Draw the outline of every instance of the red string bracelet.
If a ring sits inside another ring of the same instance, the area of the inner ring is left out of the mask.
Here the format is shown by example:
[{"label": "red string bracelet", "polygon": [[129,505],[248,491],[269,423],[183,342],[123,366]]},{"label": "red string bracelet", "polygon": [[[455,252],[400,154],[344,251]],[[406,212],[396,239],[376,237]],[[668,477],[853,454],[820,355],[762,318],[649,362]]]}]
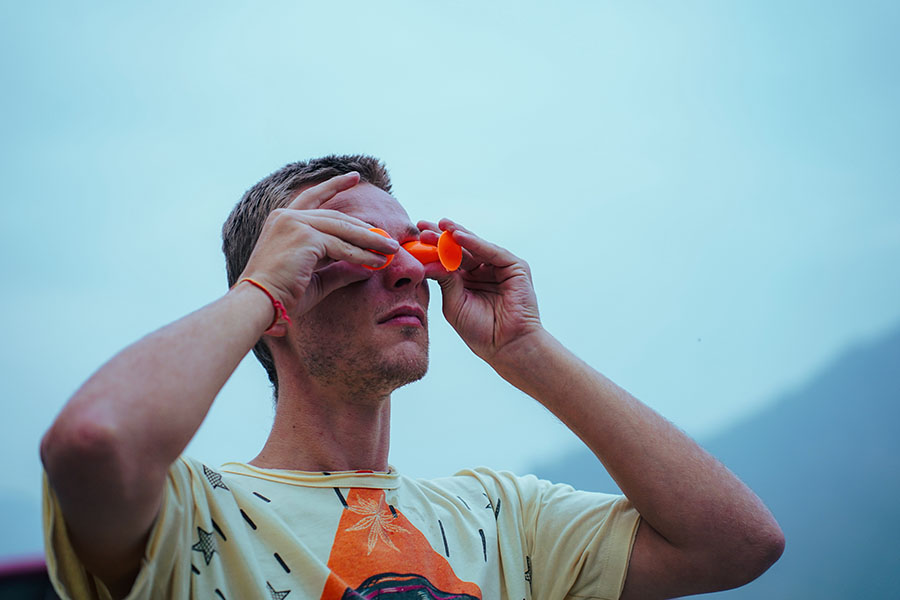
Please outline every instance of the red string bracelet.
[{"label": "red string bracelet", "polygon": [[267,288],[260,283],[250,278],[244,278],[239,280],[235,286],[245,281],[253,285],[263,291],[269,298],[275,311],[275,315],[272,323],[264,333],[264,334],[268,334],[275,325],[282,319],[289,325],[291,325],[292,321],[288,314],[286,309],[283,304],[272,295]]}]

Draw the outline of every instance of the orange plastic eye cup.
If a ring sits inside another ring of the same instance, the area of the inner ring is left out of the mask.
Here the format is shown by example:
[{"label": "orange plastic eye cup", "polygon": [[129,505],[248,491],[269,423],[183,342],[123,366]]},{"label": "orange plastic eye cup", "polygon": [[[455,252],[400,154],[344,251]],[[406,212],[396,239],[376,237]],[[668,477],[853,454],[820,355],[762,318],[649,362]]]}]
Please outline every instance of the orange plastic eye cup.
[{"label": "orange plastic eye cup", "polygon": [[447,271],[455,271],[461,265],[462,257],[462,249],[452,238],[452,234],[448,231],[444,231],[439,238],[437,245],[427,244],[417,240],[403,244],[403,248],[411,254],[423,264],[439,261]]},{"label": "orange plastic eye cup", "polygon": [[437,246],[440,261],[446,270],[451,271],[457,270],[461,264],[462,260],[462,249],[460,245],[453,240],[451,232],[445,230],[439,238]]},{"label": "orange plastic eye cup", "polygon": [[417,240],[403,244],[403,248],[411,254],[422,264],[426,264],[440,260],[439,259],[437,245],[426,244]]},{"label": "orange plastic eye cup", "polygon": [[[362,265],[366,268],[372,270],[380,270],[386,268],[392,261],[395,255],[391,254],[384,254],[370,249],[371,252],[382,255],[387,257],[385,264],[379,267],[374,267],[367,265]],[[373,227],[368,230],[388,238],[392,237],[384,230],[379,228]]]}]

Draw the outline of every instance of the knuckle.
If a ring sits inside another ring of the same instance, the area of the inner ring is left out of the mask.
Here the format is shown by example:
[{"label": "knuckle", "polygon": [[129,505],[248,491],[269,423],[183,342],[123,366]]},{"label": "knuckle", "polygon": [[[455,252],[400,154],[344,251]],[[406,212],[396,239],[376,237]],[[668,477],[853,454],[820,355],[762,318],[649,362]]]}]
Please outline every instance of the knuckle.
[{"label": "knuckle", "polygon": [[271,211],[266,220],[272,223],[275,223],[283,219],[286,212],[284,208],[276,208]]},{"label": "knuckle", "polygon": [[283,208],[273,209],[267,220],[271,225],[272,227],[276,227],[280,229],[288,226],[296,220],[292,211]]},{"label": "knuckle", "polygon": [[337,223],[337,229],[340,236],[346,236],[352,233],[355,228],[355,226],[347,221],[343,220],[339,220]]},{"label": "knuckle", "polygon": [[335,249],[341,256],[337,258],[348,258],[361,259],[365,251],[348,242],[343,240],[339,240]]}]

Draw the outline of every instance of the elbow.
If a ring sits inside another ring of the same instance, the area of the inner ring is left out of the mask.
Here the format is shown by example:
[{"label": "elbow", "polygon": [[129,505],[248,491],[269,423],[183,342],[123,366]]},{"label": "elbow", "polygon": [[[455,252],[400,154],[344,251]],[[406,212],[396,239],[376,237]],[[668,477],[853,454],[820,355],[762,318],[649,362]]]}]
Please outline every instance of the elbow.
[{"label": "elbow", "polygon": [[785,537],[780,527],[773,519],[768,525],[756,527],[754,531],[748,533],[741,538],[727,558],[720,556],[718,561],[721,566],[720,572],[723,578],[720,582],[719,589],[730,589],[745,585],[757,579],[779,560],[785,549]]},{"label": "elbow", "polygon": [[770,535],[769,542],[767,547],[769,551],[768,557],[769,559],[766,569],[774,564],[782,555],[784,551],[786,543],[786,539],[782,530],[778,524],[773,522],[773,527]]},{"label": "elbow", "polygon": [[86,468],[112,472],[120,453],[121,445],[115,428],[101,420],[88,417],[62,414],[45,434],[40,442],[40,457],[51,483],[56,487],[69,481],[76,483]]},{"label": "elbow", "polygon": [[758,538],[754,545],[754,551],[749,554],[755,559],[751,563],[750,576],[747,583],[756,579],[777,562],[784,552],[786,542],[784,534],[779,525],[773,520],[770,526],[765,529]]}]

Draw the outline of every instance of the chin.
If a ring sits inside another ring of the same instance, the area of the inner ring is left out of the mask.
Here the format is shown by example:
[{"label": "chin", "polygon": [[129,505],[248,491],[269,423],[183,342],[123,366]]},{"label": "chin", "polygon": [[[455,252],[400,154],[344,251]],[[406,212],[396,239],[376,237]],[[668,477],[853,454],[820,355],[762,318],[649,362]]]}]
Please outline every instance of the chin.
[{"label": "chin", "polygon": [[413,333],[400,340],[381,340],[376,344],[357,346],[347,343],[322,344],[303,348],[301,359],[308,374],[325,386],[336,386],[358,396],[389,394],[396,389],[420,379],[426,374],[429,362],[428,354],[428,336],[419,328],[409,328]]},{"label": "chin", "polygon": [[414,345],[405,343],[394,348],[390,355],[384,356],[376,368],[377,373],[376,378],[384,382],[391,391],[408,384],[422,379],[428,370],[429,362],[427,345],[423,346],[418,343]]},{"label": "chin", "polygon": [[428,359],[427,355],[414,358],[412,357],[406,360],[395,361],[381,366],[381,378],[395,389],[422,379],[427,372],[428,366]]}]

